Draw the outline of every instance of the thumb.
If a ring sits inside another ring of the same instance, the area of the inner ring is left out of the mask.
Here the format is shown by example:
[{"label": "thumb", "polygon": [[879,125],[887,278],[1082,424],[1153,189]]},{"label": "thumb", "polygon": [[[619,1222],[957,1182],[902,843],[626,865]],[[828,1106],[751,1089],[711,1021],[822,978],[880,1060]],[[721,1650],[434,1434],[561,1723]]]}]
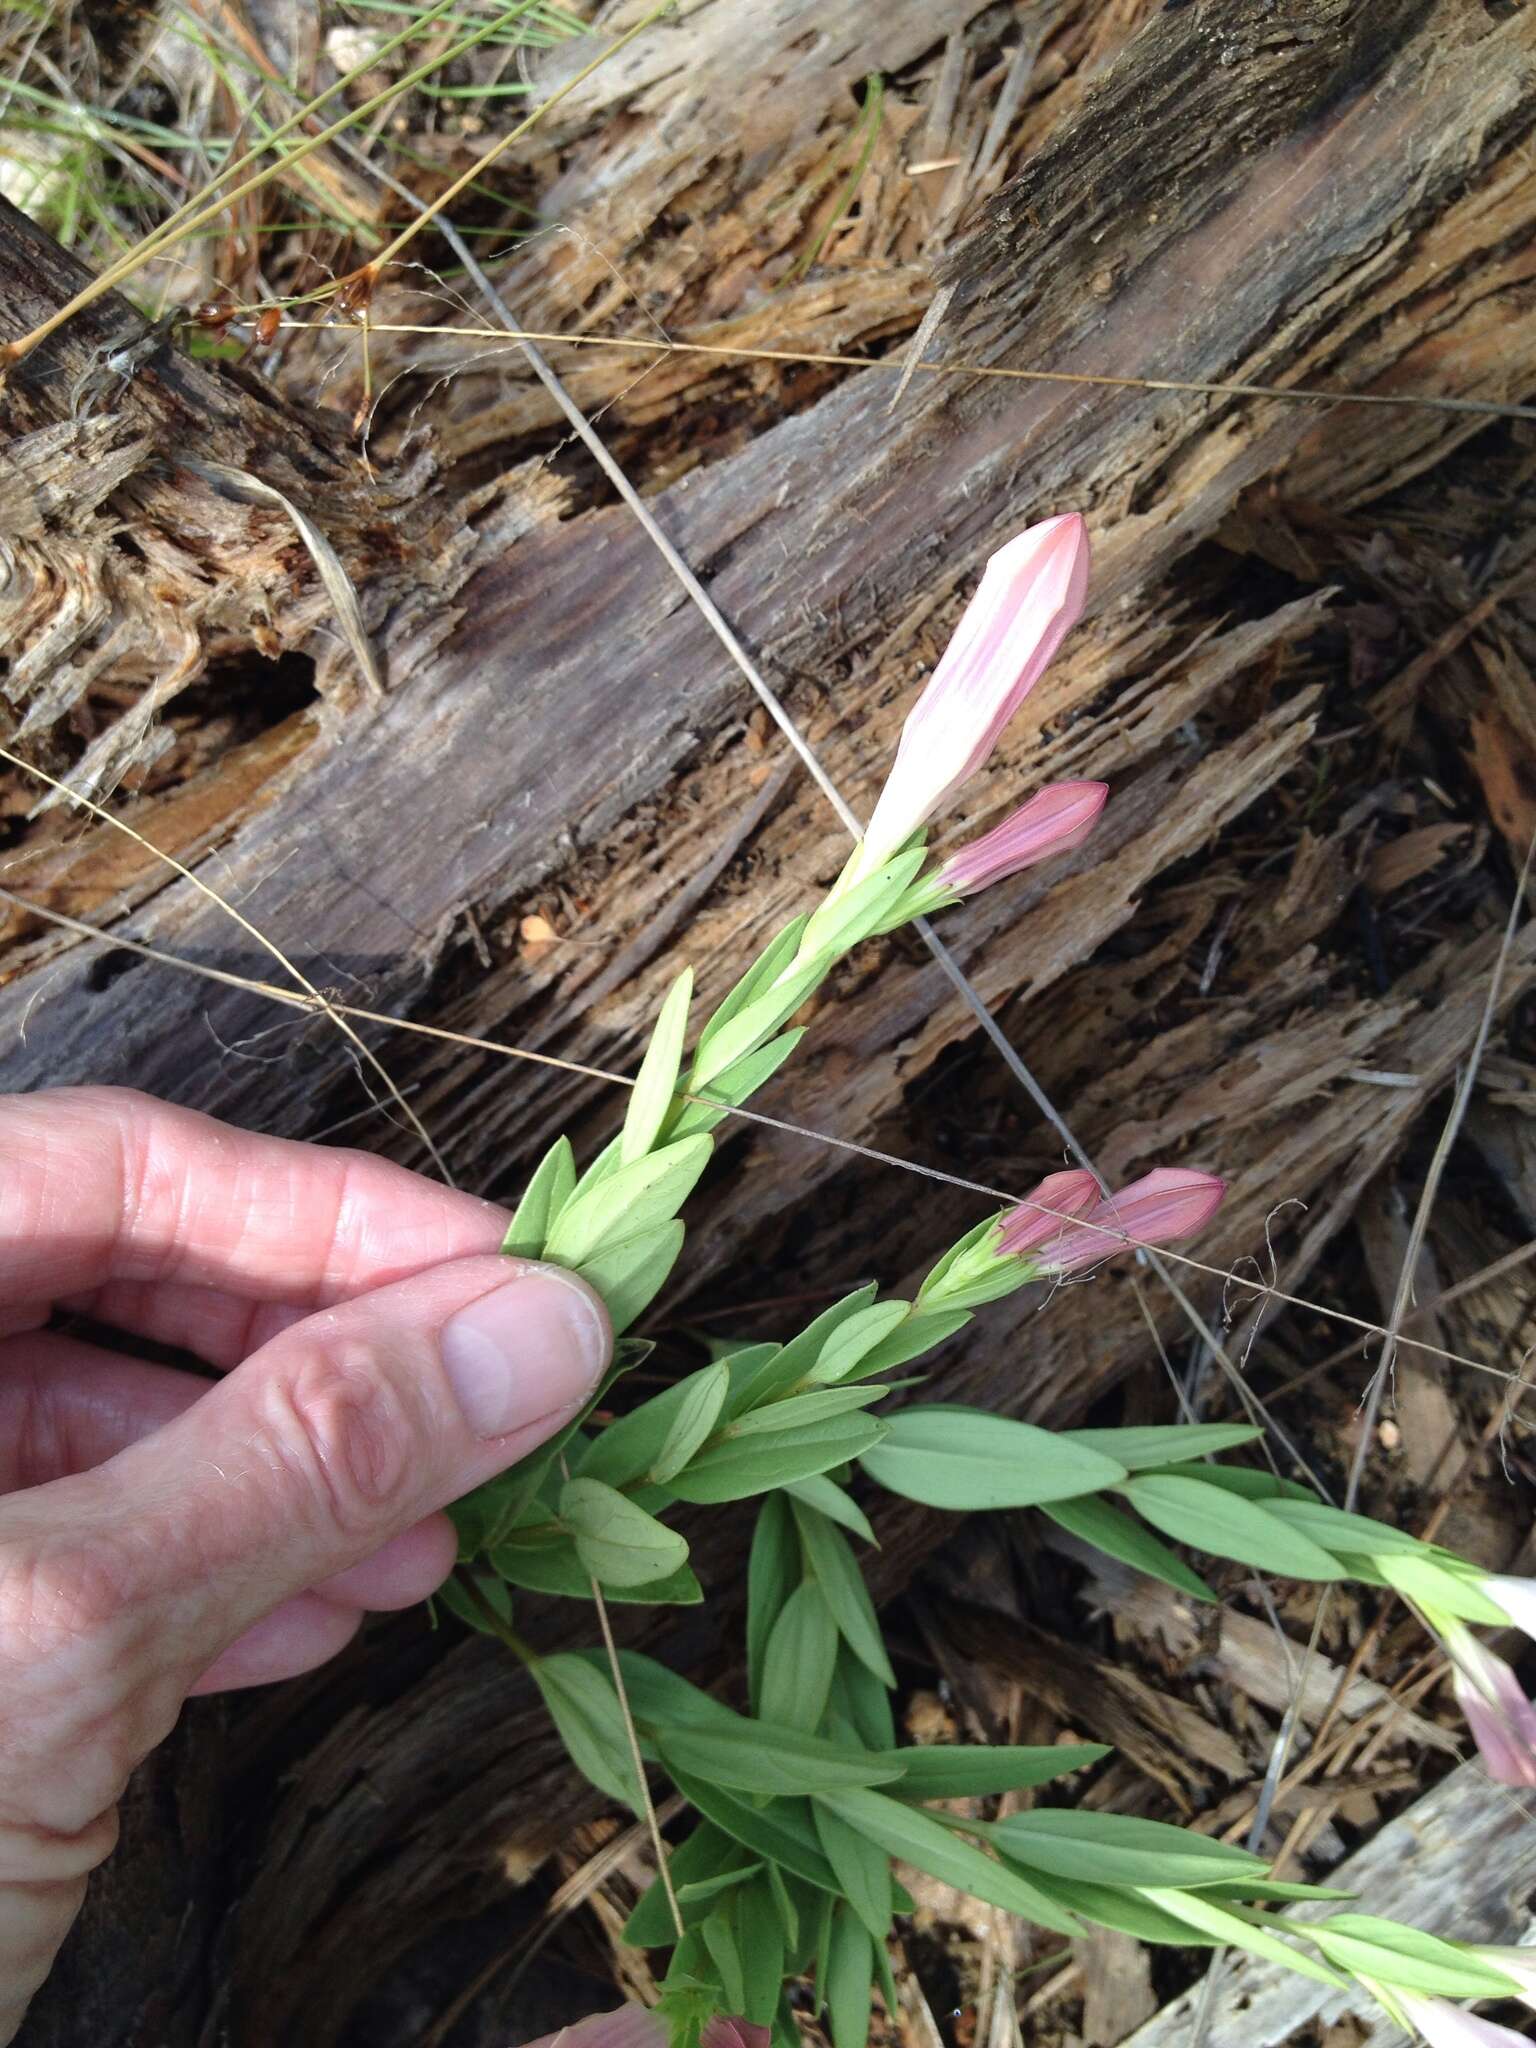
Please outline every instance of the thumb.
[{"label": "thumb", "polygon": [[551,1435],[592,1395],[612,1348],[607,1316],[596,1296],[568,1272],[490,1256],[455,1261],[292,1324],[166,1425],[90,1471],[0,1498],[0,2042],[7,2041],[78,1905],[85,1874],[112,1846],[114,1806],[132,1769],[169,1729],[191,1684],[236,1637],[285,1600],[355,1564],[418,1520],[496,1474]]},{"label": "thumb", "polygon": [[25,1584],[29,1614],[17,1624],[0,1596],[0,1675],[41,1625],[72,1668],[80,1719],[103,1714],[101,1687],[79,1686],[82,1657],[118,1700],[136,1699],[166,1726],[195,1678],[238,1636],[285,1600],[350,1567],[425,1516],[494,1476],[554,1433],[591,1396],[612,1350],[606,1311],[584,1283],[559,1269],[487,1256],[452,1262],[300,1320],[261,1347],[175,1419],[93,1470],[0,1499],[0,1590]]}]

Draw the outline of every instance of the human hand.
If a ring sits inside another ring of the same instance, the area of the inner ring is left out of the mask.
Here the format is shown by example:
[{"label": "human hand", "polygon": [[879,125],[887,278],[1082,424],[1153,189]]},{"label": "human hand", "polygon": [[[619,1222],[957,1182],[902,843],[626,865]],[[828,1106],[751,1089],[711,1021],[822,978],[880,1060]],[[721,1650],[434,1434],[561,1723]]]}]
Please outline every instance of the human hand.
[{"label": "human hand", "polygon": [[[313,1668],[350,1640],[365,1610],[403,1607],[427,1596],[451,1569],[456,1544],[442,1507],[535,1448],[589,1398],[612,1344],[601,1303],[571,1275],[497,1254],[508,1219],[496,1208],[364,1155],[248,1135],[125,1091],[85,1089],[0,1098],[0,2042],[10,2041],[116,1834],[116,1806],[131,1771],[169,1730],[188,1694],[279,1679]],[[56,1305],[192,1353],[224,1375],[213,1382],[43,1329]]]}]

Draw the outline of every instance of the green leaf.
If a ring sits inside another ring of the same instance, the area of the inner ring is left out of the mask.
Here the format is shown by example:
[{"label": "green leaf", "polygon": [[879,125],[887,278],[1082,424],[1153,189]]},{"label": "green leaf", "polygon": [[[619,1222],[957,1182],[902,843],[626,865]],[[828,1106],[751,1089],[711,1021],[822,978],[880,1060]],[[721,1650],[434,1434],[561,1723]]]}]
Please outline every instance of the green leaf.
[{"label": "green leaf", "polygon": [[730,1367],[722,1360],[690,1376],[661,1447],[651,1465],[648,1476],[653,1483],[666,1484],[688,1465],[713,1431],[730,1389]]},{"label": "green leaf", "polygon": [[1081,1917],[1146,1942],[1184,1947],[1220,1947],[1219,1939],[1199,1932],[1161,1909],[1150,1904],[1143,1893],[1104,1885],[1053,1878],[1049,1887],[1056,1901]]},{"label": "green leaf", "polygon": [[1372,1561],[1387,1584],[1419,1605],[1463,1620],[1495,1626],[1507,1626],[1509,1617],[1470,1580],[1441,1568],[1432,1558],[1390,1552],[1377,1555]]},{"label": "green leaf", "polygon": [[568,1138],[563,1135],[557,1138],[539,1163],[518,1204],[502,1244],[504,1254],[535,1259],[542,1255],[549,1231],[575,1185],[575,1161]]},{"label": "green leaf", "polygon": [[890,1928],[892,1913],[892,1885],[890,1859],[887,1851],[840,1817],[821,1801],[812,1801],[814,1824],[823,1850],[842,1887],[849,1905],[875,1941],[884,1943]]},{"label": "green leaf", "polygon": [[716,1368],[704,1367],[655,1395],[604,1429],[586,1449],[576,1469],[577,1476],[600,1479],[612,1486],[624,1488],[652,1472],[664,1449],[677,1417],[691,1402],[694,1388]]},{"label": "green leaf", "polygon": [[877,1756],[849,1749],[792,1727],[763,1720],[740,1718],[738,1725],[698,1726],[682,1731],[652,1729],[653,1740],[670,1770],[679,1762],[686,1771],[730,1792],[761,1798],[793,1797],[823,1790],[875,1785],[897,1778],[900,1768]]},{"label": "green leaf", "polygon": [[932,1310],[928,1305],[936,1298],[942,1299],[947,1279],[957,1264],[971,1252],[991,1238],[1004,1212],[998,1212],[986,1217],[976,1224],[942,1254],[923,1281],[918,1292],[916,1306],[920,1314],[947,1312]]},{"label": "green leaf", "polygon": [[1142,1887],[1143,1897],[1175,1918],[1225,1944],[1240,1947],[1333,1988],[1347,1987],[1347,1978],[1283,1940],[1242,1913],[1209,1900],[1200,1893],[1157,1887]]},{"label": "green leaf", "polygon": [[862,1410],[884,1397],[885,1388],[827,1386],[778,1400],[740,1415],[725,1427],[724,1440],[733,1441],[757,1435],[786,1432],[821,1423],[827,1418]]},{"label": "green leaf", "polygon": [[1203,1579],[1139,1523],[1096,1495],[1042,1506],[1041,1512],[1056,1524],[1109,1555],[1202,1601],[1212,1601],[1216,1597]]},{"label": "green leaf", "polygon": [[1040,1809],[1011,1815],[989,1827],[989,1838],[1015,1862],[1064,1878],[1131,1886],[1196,1886],[1244,1877],[1263,1878],[1269,1865],[1244,1851],[1166,1823],[1109,1812],[1069,1809]]},{"label": "green leaf", "polygon": [[775,1913],[783,1931],[786,1949],[790,1952],[792,1971],[800,1949],[802,1916],[790,1889],[790,1882],[776,1864],[768,1863],[763,1866]]},{"label": "green leaf", "polygon": [[789,1495],[872,1544],[876,1543],[874,1532],[866,1516],[849,1494],[833,1480],[824,1475],[817,1475],[807,1479],[791,1483],[783,1489]]},{"label": "green leaf", "polygon": [[1107,1746],[1095,1744],[1065,1744],[1033,1747],[1011,1746],[986,1747],[946,1744],[899,1748],[889,1752],[891,1759],[902,1763],[905,1775],[895,1790],[896,1797],[935,1800],[986,1795],[1034,1787],[1091,1764],[1111,1752]]},{"label": "green leaf", "polygon": [[640,1812],[644,1803],[635,1773],[622,1709],[610,1679],[580,1656],[564,1653],[536,1660],[528,1667],[571,1759],[586,1778],[604,1794]]},{"label": "green leaf", "polygon": [[885,1441],[861,1458],[867,1473],[886,1489],[929,1506],[962,1511],[1025,1506],[1094,1492],[1123,1480],[1124,1469],[1098,1452],[1067,1444],[1060,1436],[1025,1423],[968,1409],[918,1406],[901,1410],[889,1420]]},{"label": "green leaf", "polygon": [[793,920],[772,940],[717,1008],[700,1034],[697,1051],[701,1054],[713,1044],[723,1029],[757,996],[765,990],[795,955],[809,919],[808,913]]},{"label": "green leaf", "polygon": [[839,881],[812,915],[802,940],[802,948],[833,954],[844,954],[879,929],[927,859],[925,846],[920,843],[902,851],[851,888],[844,889]]},{"label": "green leaf", "polygon": [[929,1353],[975,1319],[968,1310],[959,1309],[943,1312],[924,1313],[911,1310],[905,1320],[860,1359],[857,1370],[857,1379],[868,1380]]},{"label": "green leaf", "polygon": [[1342,1511],[1314,1499],[1299,1501],[1279,1499],[1267,1505],[1265,1510],[1332,1552],[1351,1552],[1373,1557],[1390,1551],[1428,1560],[1430,1551],[1418,1538],[1365,1516]]},{"label": "green leaf", "polygon": [[[460,1579],[452,1574],[432,1597],[457,1618],[478,1632],[493,1635],[497,1633],[490,1619],[471,1597]],[[512,1600],[505,1582],[491,1572],[478,1572],[473,1575],[475,1587],[495,1618],[503,1623],[510,1623],[512,1616]]]},{"label": "green leaf", "polygon": [[870,1450],[885,1434],[885,1424],[862,1415],[847,1415],[805,1428],[753,1435],[738,1441],[726,1441],[704,1453],[670,1484],[670,1491],[681,1500],[709,1504],[744,1498],[842,1465]]},{"label": "green leaf", "polygon": [[765,1874],[757,1876],[731,1903],[738,1948],[743,1964],[743,2000],[737,2009],[750,2025],[765,2026],[771,2021],[780,1997],[785,1973],[785,1944],[774,1891]]},{"label": "green leaf", "polygon": [[833,963],[832,955],[822,952],[788,974],[784,980],[753,999],[714,1036],[701,1039],[685,1091],[695,1095],[707,1091],[715,1078],[779,1030],[827,975]]},{"label": "green leaf", "polygon": [[[748,1724],[733,1709],[665,1665],[641,1652],[624,1650],[619,1653],[624,1684],[633,1715],[642,1729],[716,1727],[736,1728]],[[583,1653],[598,1669],[607,1669],[604,1652],[594,1649]]]},{"label": "green leaf", "polygon": [[[488,1553],[495,1570],[514,1585],[542,1593],[590,1601],[592,1573],[577,1552],[574,1542],[566,1537],[560,1541],[526,1545],[509,1542]],[[703,1592],[693,1571],[685,1566],[663,1577],[630,1586],[606,1585],[606,1596],[617,1602],[651,1605],[696,1605],[702,1601]]]},{"label": "green leaf", "polygon": [[685,1226],[678,1220],[664,1222],[601,1247],[590,1260],[573,1269],[600,1295],[608,1310],[610,1322],[616,1334],[626,1331],[663,1288],[685,1241]]},{"label": "green leaf", "polygon": [[704,1942],[717,1972],[726,2009],[732,2012],[743,2012],[747,1997],[742,1961],[729,1914],[718,1909],[703,1921],[701,1931]]},{"label": "green leaf", "polygon": [[871,2031],[872,2004],[871,1985],[875,1951],[869,1931],[851,1912],[836,1911],[832,1924],[825,1981],[819,1987],[826,2002],[833,2048],[867,2048]]},{"label": "green leaf", "polygon": [[889,1688],[844,1643],[840,1651],[829,1703],[829,1712],[841,1716],[863,1746],[878,1753],[894,1750],[895,1734]]},{"label": "green leaf", "polygon": [[559,1263],[579,1269],[608,1238],[630,1237],[671,1218],[694,1187],[712,1153],[712,1140],[702,1135],[677,1141],[632,1162],[618,1166],[596,1186],[573,1195],[553,1228],[544,1255]]},{"label": "green leaf", "polygon": [[676,1894],[680,1907],[687,1907],[706,1902],[739,1885],[760,1873],[766,1866],[760,1861],[747,1861],[739,1870],[729,1871],[684,1885],[675,1885]]},{"label": "green leaf", "polygon": [[1305,1883],[1264,1879],[1260,1880],[1240,1880],[1200,1886],[1201,1893],[1208,1898],[1238,1902],[1289,1902],[1346,1900],[1358,1896],[1348,1891]]},{"label": "green leaf", "polygon": [[[747,1849],[710,1823],[704,1820],[668,1858],[668,1870],[681,1905],[692,1887],[709,1885],[714,1879],[726,1883],[735,1882],[750,1867],[759,1867]],[[664,1885],[658,1876],[646,1890],[622,1930],[622,1941],[640,1948],[670,1946],[677,1937]],[[685,1925],[691,1919],[690,1911],[684,1910]]]},{"label": "green leaf", "polygon": [[957,1834],[924,1809],[905,1806],[899,1801],[873,1789],[859,1788],[817,1794],[817,1801],[885,1850],[984,1902],[1002,1907],[1039,1926],[1070,1935],[1079,1931],[1069,1916],[1059,1910],[1046,1893]]},{"label": "green leaf", "polygon": [[1304,1535],[1286,1525],[1260,1504],[1206,1484],[1202,1479],[1180,1474],[1152,1474],[1128,1480],[1123,1491],[1146,1520],[1171,1538],[1280,1576],[1313,1581],[1339,1580],[1346,1575],[1335,1559]]},{"label": "green leaf", "polygon": [[748,1569],[746,1639],[749,1697],[755,1711],[760,1707],[766,1681],[768,1648],[774,1627],[801,1576],[801,1554],[787,1501],[772,1494],[759,1510],[750,1551]]},{"label": "green leaf", "polygon": [[895,1681],[875,1611],[856,1559],[845,1537],[827,1518],[801,1502],[792,1500],[791,1509],[802,1544],[807,1568],[819,1586],[838,1629],[855,1656],[883,1685],[894,1687]]},{"label": "green leaf", "polygon": [[911,1314],[911,1304],[898,1300],[874,1303],[843,1322],[828,1338],[815,1362],[803,1377],[807,1384],[828,1385],[842,1380],[855,1371],[875,1348],[895,1333]]},{"label": "green leaf", "polygon": [[669,1766],[678,1792],[707,1819],[756,1854],[775,1862],[818,1889],[838,1895],[841,1886],[817,1843],[806,1801],[775,1799],[757,1806],[675,1766]]},{"label": "green leaf", "polygon": [[[1246,1468],[1209,1465],[1201,1467],[1200,1482],[1247,1499],[1269,1502],[1280,1498],[1314,1501],[1317,1497],[1313,1488],[1280,1478],[1271,1472]],[[1159,1476],[1166,1470],[1168,1476],[1190,1477],[1185,1468],[1174,1466],[1167,1468],[1157,1468],[1157,1473],[1145,1476]]]},{"label": "green leaf", "polygon": [[1425,1932],[1374,1916],[1345,1913],[1308,1925],[1308,1934],[1329,1959],[1351,1973],[1362,1974],[1403,1989],[1454,1998],[1502,1998],[1512,1995],[1509,1975],[1455,1945]]},{"label": "green leaf", "polygon": [[768,1641],[759,1698],[755,1702],[756,1711],[765,1722],[776,1722],[810,1733],[818,1727],[825,1709],[837,1656],[839,1634],[819,1586],[809,1581],[796,1588],[783,1605]]},{"label": "green leaf", "polygon": [[728,1107],[740,1105],[761,1089],[790,1057],[805,1034],[805,1027],[794,1027],[777,1035],[765,1044],[740,1057],[713,1078],[706,1090],[690,1091],[709,1099],[684,1101],[668,1126],[667,1137],[676,1138],[714,1130],[728,1113]]},{"label": "green leaf", "polygon": [[733,1370],[733,1390],[727,1411],[729,1419],[774,1398],[797,1385],[805,1377],[836,1329],[873,1303],[878,1287],[870,1282],[822,1312],[789,1343],[769,1350],[755,1346],[752,1363]]},{"label": "green leaf", "polygon": [[663,1002],[630,1097],[621,1136],[620,1163],[628,1165],[649,1153],[659,1136],[676,1091],[682,1061],[693,982],[692,968],[685,967],[677,976]]},{"label": "green leaf", "polygon": [[675,1573],[688,1561],[687,1541],[614,1488],[592,1478],[573,1478],[565,1483],[559,1497],[559,1516],[573,1534],[577,1555],[593,1577],[606,1587],[629,1588],[642,1586]]},{"label": "green leaf", "polygon": [[1200,1458],[1251,1442],[1262,1435],[1262,1430],[1246,1423],[1143,1426],[1068,1430],[1062,1433],[1063,1439],[1103,1453],[1131,1471],[1165,1467]]}]

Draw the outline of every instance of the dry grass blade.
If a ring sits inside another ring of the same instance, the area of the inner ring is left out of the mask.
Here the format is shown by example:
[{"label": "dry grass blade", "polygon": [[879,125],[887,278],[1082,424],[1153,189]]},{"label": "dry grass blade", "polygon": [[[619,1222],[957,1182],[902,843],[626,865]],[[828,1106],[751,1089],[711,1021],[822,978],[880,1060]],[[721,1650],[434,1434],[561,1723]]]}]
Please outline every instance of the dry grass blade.
[{"label": "dry grass blade", "polygon": [[450,1186],[454,1179],[432,1138],[371,1048],[365,1043],[344,1011],[322,994],[272,940],[190,868],[90,798],[7,749],[0,747],[0,759],[36,778],[127,837],[164,862],[235,923],[281,966],[304,993],[295,1001],[330,1018],[354,1048],[361,1061],[373,1070],[404,1120],[423,1145],[438,1172]]},{"label": "dry grass blade", "polygon": [[274,506],[290,517],[331,600],[341,632],[353,654],[365,683],[376,696],[384,695],[384,685],[367,633],[354,585],[335,550],[320,528],[285,494],[250,473],[227,465],[204,462],[180,455],[177,463],[239,501]]}]

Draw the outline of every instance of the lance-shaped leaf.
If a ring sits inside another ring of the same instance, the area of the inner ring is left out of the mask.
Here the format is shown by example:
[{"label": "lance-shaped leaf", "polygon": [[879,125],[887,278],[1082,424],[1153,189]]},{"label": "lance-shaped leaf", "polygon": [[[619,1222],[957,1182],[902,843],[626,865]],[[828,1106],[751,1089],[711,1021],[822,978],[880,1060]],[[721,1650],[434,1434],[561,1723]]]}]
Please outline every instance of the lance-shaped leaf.
[{"label": "lance-shaped leaf", "polygon": [[743,1498],[837,1467],[863,1455],[885,1435],[885,1425],[860,1413],[833,1418],[798,1429],[783,1429],[721,1442],[699,1456],[670,1483],[670,1491],[680,1499],[707,1504]]},{"label": "lance-shaped leaf", "polygon": [[856,1559],[845,1537],[828,1519],[797,1500],[792,1502],[792,1512],[803,1545],[806,1565],[818,1585],[841,1635],[860,1662],[888,1688],[896,1684],[875,1611]]},{"label": "lance-shaped leaf", "polygon": [[674,1219],[628,1235],[615,1243],[601,1245],[593,1257],[574,1269],[600,1295],[608,1310],[611,1326],[617,1335],[625,1331],[661,1291],[681,1251],[685,1236],[685,1225]]},{"label": "lance-shaped leaf", "polygon": [[812,1827],[808,1803],[803,1799],[771,1799],[757,1805],[673,1764],[668,1767],[679,1792],[704,1817],[754,1853],[778,1863],[816,1889],[840,1895],[840,1883],[821,1850]]},{"label": "lance-shaped leaf", "polygon": [[609,1678],[582,1658],[566,1653],[533,1661],[530,1670],[571,1759],[592,1784],[608,1796],[640,1812],[644,1802],[635,1774],[622,1708]]},{"label": "lance-shaped leaf", "polygon": [[1159,1425],[1069,1430],[1061,1433],[1063,1440],[1101,1452],[1130,1471],[1165,1467],[1205,1457],[1253,1441],[1263,1433],[1259,1428],[1244,1423]]},{"label": "lance-shaped leaf", "polygon": [[651,1732],[663,1760],[724,1789],[756,1798],[792,1797],[821,1791],[885,1783],[899,1777],[899,1767],[876,1755],[851,1749],[785,1725],[740,1718],[735,1726],[726,1723],[677,1731],[653,1728]]},{"label": "lance-shaped leaf", "polygon": [[760,1708],[767,1677],[767,1654],[774,1626],[802,1577],[801,1551],[787,1501],[779,1494],[770,1494],[758,1512],[748,1563],[746,1634],[749,1696],[755,1710]]},{"label": "lance-shaped leaf", "polygon": [[1036,1810],[1014,1814],[988,1827],[988,1837],[1013,1860],[1050,1875],[1131,1886],[1195,1886],[1246,1877],[1262,1880],[1269,1867],[1262,1860],[1228,1844],[1161,1822],[1121,1814],[1068,1808]]},{"label": "lance-shaped leaf", "polygon": [[680,1071],[693,986],[692,969],[685,967],[674,981],[662,1005],[630,1097],[621,1137],[620,1162],[625,1165],[645,1156],[656,1142],[673,1101]]},{"label": "lance-shaped leaf", "polygon": [[833,2048],[866,2048],[870,2037],[874,1949],[870,1931],[851,1913],[843,1909],[833,1915],[824,1980],[819,1987],[826,2002]]},{"label": "lance-shaped leaf", "polygon": [[[1142,1887],[1142,1896],[1151,1904],[1193,1928],[1224,1943],[1240,1947],[1336,1989],[1347,1986],[1347,1978],[1281,1938],[1269,1926],[1243,1908],[1222,1905],[1197,1891],[1184,1891],[1163,1887]],[[1312,1933],[1298,1926],[1296,1932]]]},{"label": "lance-shaped leaf", "polygon": [[792,1592],[780,1612],[768,1640],[756,1708],[763,1722],[777,1722],[809,1733],[817,1729],[825,1710],[838,1651],[838,1630],[818,1584],[806,1581]]},{"label": "lance-shaped leaf", "polygon": [[1041,1512],[1062,1528],[1113,1557],[1201,1601],[1213,1601],[1216,1597],[1205,1581],[1139,1522],[1095,1495],[1079,1499],[1042,1504]]},{"label": "lance-shaped leaf", "polygon": [[582,1189],[570,1199],[552,1230],[546,1248],[546,1257],[568,1266],[581,1267],[607,1240],[632,1236],[672,1218],[701,1175],[713,1149],[711,1140],[702,1135],[676,1141],[610,1172],[594,1186]]},{"label": "lance-shaped leaf", "polygon": [[666,1134],[673,1139],[714,1130],[731,1108],[745,1102],[769,1081],[794,1051],[805,1034],[805,1027],[795,1027],[777,1034],[765,1044],[741,1056],[712,1078],[707,1087],[695,1091],[704,1098],[682,1102],[669,1121]]},{"label": "lance-shaped leaf", "polygon": [[1100,1452],[1065,1442],[1059,1435],[1010,1419],[963,1408],[911,1407],[890,1418],[885,1439],[861,1460],[870,1476],[891,1491],[933,1507],[964,1511],[1026,1506],[1098,1491],[1125,1479],[1125,1469]]},{"label": "lance-shaped leaf", "polygon": [[[561,1534],[556,1539],[535,1544],[511,1542],[498,1546],[488,1554],[492,1567],[512,1584],[533,1591],[570,1598],[591,1600],[594,1574],[578,1553],[573,1536]],[[610,1583],[604,1589],[609,1600],[646,1605],[699,1605],[704,1592],[691,1569],[685,1565],[664,1576],[625,1586]]]},{"label": "lance-shaped leaf", "polygon": [[1130,1479],[1123,1490],[1137,1511],[1164,1534],[1214,1554],[1283,1576],[1312,1581],[1338,1580],[1347,1575],[1334,1557],[1313,1541],[1272,1514],[1259,1502],[1245,1499],[1190,1475],[1155,1473]]},{"label": "lance-shaped leaf", "polygon": [[1055,1905],[1045,1891],[956,1833],[924,1809],[903,1805],[899,1800],[867,1787],[819,1793],[816,1799],[883,1849],[978,1899],[1057,1932],[1071,1934],[1079,1931],[1072,1919]]},{"label": "lance-shaped leaf", "polygon": [[557,1138],[541,1160],[517,1206],[501,1247],[507,1255],[535,1258],[542,1256],[549,1231],[575,1186],[576,1175],[574,1158],[568,1138],[563,1135]]},{"label": "lance-shaped leaf", "polygon": [[810,917],[806,913],[794,919],[777,934],[717,1008],[700,1034],[697,1051],[701,1054],[710,1049],[728,1024],[773,982],[795,956]]},{"label": "lance-shaped leaf", "polygon": [[[685,1925],[704,1917],[696,1902],[711,1896],[711,1887],[738,1882],[752,1870],[763,1867],[745,1847],[707,1822],[701,1822],[668,1859],[668,1871],[676,1894],[684,1910]],[[622,1940],[633,1947],[646,1948],[671,1945],[677,1937],[665,1888],[659,1876],[648,1887],[622,1930]]]},{"label": "lance-shaped leaf", "polygon": [[902,1799],[937,1800],[988,1795],[1037,1786],[1096,1762],[1110,1752],[1107,1746],[1095,1744],[984,1747],[967,1745],[936,1744],[895,1749],[887,1754],[903,1765],[904,1776],[894,1791]]},{"label": "lance-shaped leaf", "polygon": [[688,1560],[688,1542],[613,1487],[591,1478],[572,1478],[562,1487],[559,1499],[560,1518],[572,1534],[579,1560],[602,1585],[625,1589],[643,1586],[677,1572]]},{"label": "lance-shaped leaf", "polygon": [[1345,1913],[1308,1925],[1309,1936],[1330,1960],[1351,1972],[1409,1990],[1453,1998],[1507,1998],[1512,1994],[1509,1975],[1458,1946],[1417,1929],[1369,1915]]},{"label": "lance-shaped leaf", "polygon": [[813,1801],[813,1816],[820,1843],[845,1892],[849,1905],[875,1940],[883,1942],[889,1933],[893,1908],[893,1892],[890,1858],[886,1850],[839,1816],[823,1801]]},{"label": "lance-shaped leaf", "polygon": [[647,1475],[654,1484],[665,1484],[686,1468],[711,1434],[723,1408],[730,1386],[730,1370],[723,1359],[689,1377],[666,1434]]}]

